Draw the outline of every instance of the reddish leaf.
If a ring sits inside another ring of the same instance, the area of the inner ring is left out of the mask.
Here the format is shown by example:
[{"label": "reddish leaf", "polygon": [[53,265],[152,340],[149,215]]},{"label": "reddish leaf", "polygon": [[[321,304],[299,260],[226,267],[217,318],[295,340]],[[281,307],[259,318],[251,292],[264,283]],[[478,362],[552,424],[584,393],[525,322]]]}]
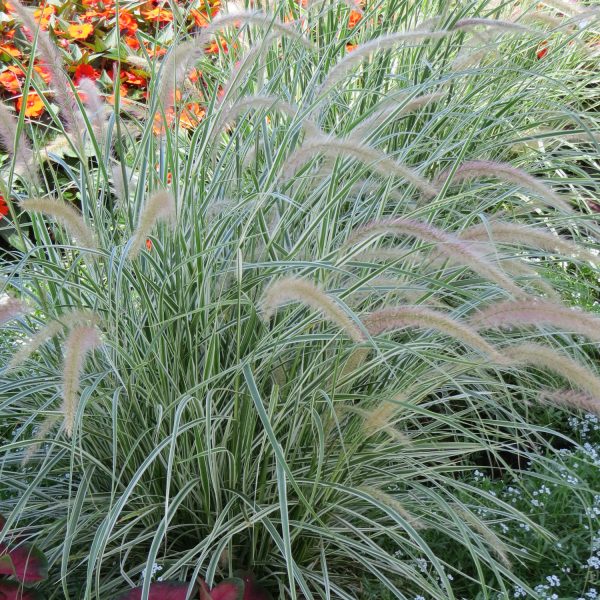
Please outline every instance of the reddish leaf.
[{"label": "reddish leaf", "polygon": [[31,583],[40,581],[46,578],[48,574],[48,567],[46,559],[43,553],[34,546],[23,545],[10,549],[4,544],[0,544],[0,574],[16,577],[20,582]]},{"label": "reddish leaf", "polygon": [[243,600],[271,600],[271,596],[269,593],[256,583],[254,576],[250,573],[241,573],[240,576],[244,583],[244,593]]},{"label": "reddish leaf", "polygon": [[222,582],[212,589],[210,593],[210,600],[243,600],[244,596],[244,584],[242,580],[238,579],[233,579]]},{"label": "reddish leaf", "polygon": [[0,581],[0,600],[41,600],[42,596],[37,591],[24,589],[19,583],[4,581]]},{"label": "reddish leaf", "polygon": [[[150,585],[148,600],[186,600],[189,584],[181,582],[157,582]],[[129,591],[119,597],[119,600],[141,600],[142,596],[142,586]]]}]

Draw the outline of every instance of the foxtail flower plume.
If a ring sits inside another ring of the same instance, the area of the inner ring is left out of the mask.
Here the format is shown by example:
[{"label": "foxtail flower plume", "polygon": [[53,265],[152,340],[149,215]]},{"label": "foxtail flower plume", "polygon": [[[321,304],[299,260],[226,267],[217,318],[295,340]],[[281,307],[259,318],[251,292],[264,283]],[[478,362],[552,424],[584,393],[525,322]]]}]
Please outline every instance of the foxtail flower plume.
[{"label": "foxtail flower plume", "polygon": [[176,206],[174,196],[167,190],[160,190],[151,195],[143,208],[139,218],[138,225],[134,233],[129,251],[129,256],[132,260],[139,254],[146,239],[158,221],[162,220],[173,221],[175,217]]},{"label": "foxtail flower plume", "polygon": [[389,234],[413,237],[423,241],[435,244],[437,251],[442,253],[455,263],[468,267],[486,279],[493,281],[506,290],[518,297],[523,295],[523,291],[500,269],[482,256],[467,242],[455,236],[426,223],[413,220],[400,218],[375,221],[357,229],[345,242],[344,247],[355,244],[375,236]]},{"label": "foxtail flower plume", "polygon": [[507,21],[494,19],[480,18],[465,18],[456,22],[453,27],[454,30],[460,30],[471,29],[475,27],[482,26],[504,30],[526,33],[538,33],[530,28],[511,21]]},{"label": "foxtail flower plume", "polygon": [[24,302],[7,294],[3,294],[0,298],[0,324],[5,323],[29,311]]},{"label": "foxtail flower plume", "polygon": [[570,382],[573,386],[595,398],[600,398],[600,378],[591,371],[564,354],[543,345],[531,343],[522,344],[503,348],[506,355],[517,363],[528,365],[538,368],[551,370]]},{"label": "foxtail flower plume", "polygon": [[560,406],[595,414],[600,416],[600,396],[595,397],[585,393],[567,389],[561,390],[548,390],[541,393],[539,397],[541,402],[548,402]]},{"label": "foxtail flower plume", "polygon": [[432,39],[440,39],[452,34],[451,31],[412,30],[403,32],[389,34],[382,36],[358,46],[350,53],[345,55],[335,66],[331,68],[316,94],[323,97],[344,78],[352,68],[368,57],[375,51],[391,49],[404,42],[420,41]]},{"label": "foxtail flower plume", "polygon": [[373,171],[385,177],[394,176],[402,178],[408,181],[421,191],[423,195],[429,198],[436,196],[439,190],[420,175],[411,169],[393,160],[380,151],[363,144],[358,143],[355,139],[343,139],[320,136],[308,138],[288,159],[281,174],[284,181],[288,180],[307,162],[320,154],[334,158],[341,157],[352,158],[364,164]]},{"label": "foxtail flower plume", "polygon": [[[523,171],[505,163],[481,160],[463,162],[454,173],[452,180],[454,184],[481,178],[495,178],[518,185],[536,193],[551,207],[560,209],[568,214],[574,212],[565,200],[546,185],[536,178]],[[440,186],[445,183],[450,174],[450,169],[446,169],[435,178],[434,185]]]},{"label": "foxtail flower plume", "polygon": [[477,530],[485,539],[493,551],[507,568],[511,568],[511,562],[508,553],[508,548],[504,542],[494,533],[492,529],[479,518],[470,511],[456,504],[453,504],[454,511]]},{"label": "foxtail flower plume", "polygon": [[586,312],[574,310],[557,303],[532,298],[528,300],[514,301],[505,301],[493,304],[473,316],[470,320],[471,325],[479,329],[509,327],[529,327],[533,326],[544,327],[552,327],[566,332],[579,334],[595,342],[600,343],[600,319]]},{"label": "foxtail flower plume", "polygon": [[354,341],[358,343],[364,341],[366,337],[357,325],[334,300],[309,281],[292,277],[288,277],[275,282],[266,289],[261,300],[262,317],[265,321],[269,321],[279,307],[285,303],[291,301],[300,302],[320,312],[329,320],[341,328]]},{"label": "foxtail flower plume", "polygon": [[384,332],[407,328],[414,328],[431,329],[438,331],[458,340],[467,346],[478,350],[499,364],[508,362],[504,356],[467,324],[462,323],[439,311],[419,306],[401,306],[381,309],[363,318],[364,325],[372,336],[376,336]]},{"label": "foxtail flower plume", "polygon": [[63,382],[63,401],[62,410],[64,418],[65,431],[70,438],[73,433],[79,398],[80,375],[84,365],[87,353],[100,345],[100,339],[96,328],[85,326],[76,326],[71,331],[65,342],[64,351]]},{"label": "foxtail flower plume", "polygon": [[384,123],[388,123],[392,118],[399,118],[431,103],[438,101],[447,95],[445,92],[436,92],[415,97],[408,101],[398,110],[398,99],[388,99],[380,104],[380,108],[372,115],[366,119],[351,131],[350,137],[355,138],[360,140],[368,136],[375,129]]},{"label": "foxtail flower plume", "polygon": [[422,529],[426,528],[426,524],[406,510],[400,502],[390,494],[374,487],[362,485],[357,489],[369,495],[376,500],[392,509],[412,526],[416,529]]},{"label": "foxtail flower plume", "polygon": [[51,74],[53,82],[53,88],[56,100],[67,129],[78,137],[78,143],[81,143],[77,116],[79,112],[77,105],[71,92],[72,86],[63,66],[64,62],[56,44],[52,42],[47,32],[40,28],[30,11],[22,5],[20,0],[11,0],[11,5],[24,26],[28,28],[31,33],[36,36],[37,41],[36,50],[41,61]]},{"label": "foxtail flower plume", "polygon": [[28,212],[41,213],[51,217],[60,222],[74,239],[84,248],[90,250],[97,250],[97,244],[94,232],[86,225],[80,212],[76,210],[73,206],[61,200],[52,198],[44,198],[42,199],[28,199],[20,201],[20,206]]},{"label": "foxtail flower plume", "polygon": [[461,231],[458,236],[462,239],[474,242],[491,240],[493,242],[525,246],[539,249],[550,252],[558,252],[566,256],[574,256],[600,266],[600,258],[573,242],[542,228],[535,228],[520,224],[503,221],[492,221],[487,223],[475,225]]},{"label": "foxtail flower plume", "polygon": [[21,365],[30,356],[47,341],[53,337],[59,334],[65,329],[70,329],[78,325],[87,324],[98,325],[100,320],[96,314],[91,311],[76,309],[61,315],[55,320],[50,322],[23,344],[15,353],[7,366],[7,371],[15,368]]},{"label": "foxtail flower plume", "polygon": [[0,102],[0,141],[10,156],[14,156],[15,166],[15,171],[20,174],[26,172],[32,176],[34,175],[33,162],[33,154],[29,143],[23,131],[18,132],[15,116],[8,110],[3,102]]}]

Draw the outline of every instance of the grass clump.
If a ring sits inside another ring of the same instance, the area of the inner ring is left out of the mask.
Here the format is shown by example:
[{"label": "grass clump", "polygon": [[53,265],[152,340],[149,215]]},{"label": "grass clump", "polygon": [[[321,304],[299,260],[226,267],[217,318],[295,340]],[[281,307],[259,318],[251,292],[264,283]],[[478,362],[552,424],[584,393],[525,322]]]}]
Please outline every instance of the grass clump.
[{"label": "grass clump", "polygon": [[[548,395],[565,388],[571,411],[590,406],[571,393],[599,396],[597,349],[576,337],[597,318],[565,308],[572,302],[556,283],[570,289],[581,275],[597,288],[597,269],[586,259],[599,249],[592,205],[599,197],[588,140],[543,152],[518,143],[552,113],[561,132],[581,124],[599,130],[592,99],[585,90],[592,61],[558,31],[548,61],[535,58],[539,35],[505,24],[510,14],[485,2],[476,8],[386,0],[367,6],[356,29],[337,28],[350,10],[345,4],[282,5],[276,10],[220,18],[189,46],[202,48],[216,31],[231,43],[215,64],[197,54],[190,65],[204,70],[202,90],[172,64],[192,59],[176,48],[152,68],[149,101],[143,110],[89,108],[74,94],[78,131],[65,130],[57,113],[50,126],[73,138],[71,159],[42,152],[35,129],[27,128],[40,173],[39,182],[20,176],[14,166],[23,159],[14,149],[2,177],[2,195],[16,199],[10,218],[11,245],[2,260],[3,326],[0,360],[7,368],[0,383],[2,427],[0,513],[8,516],[5,529],[33,539],[49,559],[49,579],[38,585],[48,598],[111,598],[141,584],[142,597],[150,593],[150,573],[160,566],[162,579],[213,583],[250,569],[274,597],[300,599],[508,597],[517,589],[536,594],[524,566],[540,560],[533,547],[554,539],[553,523],[536,520],[519,505],[468,481],[475,467],[485,461],[507,478],[528,478],[563,465],[555,439],[569,436],[539,422]],[[457,69],[455,61],[478,26],[501,32],[494,45],[505,62]],[[354,132],[382,110],[382,99],[433,97],[435,102],[419,103],[390,121],[377,119],[361,141]],[[545,308],[539,316],[516,317],[509,331],[493,310],[530,301]],[[202,97],[206,115],[192,131],[182,125],[185,103]],[[284,26],[286,35],[264,45],[241,74],[236,60]],[[515,235],[481,238],[479,225],[514,223]],[[559,298],[544,298],[531,273],[553,286]],[[575,34],[585,46],[596,30],[590,23]],[[522,523],[530,529],[527,540],[509,535]],[[521,243],[527,226],[536,232],[531,245]],[[503,165],[499,184],[489,165]],[[568,210],[555,210],[554,197],[568,204]],[[289,11],[303,20],[284,24]],[[517,275],[504,264],[524,265]],[[368,243],[374,258],[360,256]]]}]

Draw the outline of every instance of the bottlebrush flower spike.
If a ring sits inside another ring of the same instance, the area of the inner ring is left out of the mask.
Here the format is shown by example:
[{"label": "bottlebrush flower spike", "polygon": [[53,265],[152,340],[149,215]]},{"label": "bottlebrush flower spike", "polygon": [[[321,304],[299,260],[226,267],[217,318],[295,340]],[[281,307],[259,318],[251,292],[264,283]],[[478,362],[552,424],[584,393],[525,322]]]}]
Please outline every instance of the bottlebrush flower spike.
[{"label": "bottlebrush flower spike", "polygon": [[88,352],[99,345],[100,341],[97,330],[93,327],[79,326],[73,328],[65,343],[63,377],[63,404],[62,408],[65,422],[65,430],[68,436],[72,436],[78,402],[79,377],[84,365],[85,358]]},{"label": "bottlebrush flower spike", "polygon": [[376,38],[357,47],[343,58],[334,66],[330,70],[317,92],[317,95],[322,96],[329,92],[335,85],[341,81],[352,68],[373,53],[373,51],[391,49],[404,42],[418,41],[432,39],[440,39],[452,34],[452,32],[443,30],[439,31],[431,31],[423,29],[394,33]]},{"label": "bottlebrush flower spike", "polygon": [[63,314],[55,320],[50,322],[29,339],[21,346],[17,350],[8,364],[6,369],[7,371],[21,365],[25,360],[48,340],[57,335],[66,328],[71,328],[78,324],[98,324],[100,320],[98,316],[90,311],[76,309]]},{"label": "bottlebrush flower spike", "polygon": [[453,30],[458,30],[471,29],[478,26],[486,26],[484,27],[503,29],[509,31],[515,31],[525,33],[538,33],[534,29],[518,24],[514,22],[494,19],[480,18],[466,18],[458,21],[453,25]]},{"label": "bottlebrush flower spike", "polygon": [[544,250],[548,252],[558,252],[566,256],[573,256],[590,262],[596,265],[600,265],[600,257],[594,255],[573,242],[542,228],[535,228],[515,223],[507,222],[498,220],[483,224],[478,224],[467,228],[460,232],[459,238],[475,242],[491,240],[496,243],[519,245]]},{"label": "bottlebrush flower spike", "polygon": [[28,310],[24,302],[7,294],[3,294],[0,298],[0,324],[7,322],[27,312]]},{"label": "bottlebrush flower spike", "polygon": [[42,199],[29,199],[20,201],[20,206],[25,210],[29,212],[35,212],[45,214],[53,218],[62,223],[67,230],[78,243],[87,249],[93,250],[97,249],[97,245],[95,236],[92,230],[87,226],[79,212],[71,205],[59,199],[47,198]]},{"label": "bottlebrush flower spike", "polygon": [[438,188],[411,169],[392,159],[384,153],[359,142],[355,139],[342,139],[326,136],[316,136],[305,140],[301,147],[290,155],[284,166],[282,174],[282,180],[287,181],[308,161],[321,154],[329,158],[352,158],[364,164],[371,170],[385,177],[395,176],[407,180],[422,192],[425,198],[434,198],[439,192]]},{"label": "bottlebrush flower spike", "polygon": [[519,345],[504,348],[505,353],[516,362],[542,369],[547,369],[555,372],[570,382],[573,386],[595,398],[600,398],[600,378],[568,356],[543,345],[531,343],[524,343]]},{"label": "bottlebrush flower spike", "polygon": [[600,318],[585,312],[571,309],[563,305],[556,303],[532,298],[527,300],[517,301],[505,301],[493,304],[484,309],[472,317],[470,321],[472,326],[478,329],[527,326],[552,327],[570,333],[574,333],[584,336],[593,341],[600,343]]},{"label": "bottlebrush flower spike", "polygon": [[140,214],[138,225],[134,233],[128,256],[132,259],[138,255],[155,224],[160,220],[167,220],[173,222],[175,215],[175,200],[172,194],[166,190],[160,190],[151,195]]},{"label": "bottlebrush flower spike", "polygon": [[400,306],[398,307],[384,308],[369,315],[363,319],[365,326],[371,335],[375,336],[386,331],[416,327],[438,331],[458,340],[467,346],[477,349],[499,364],[508,363],[507,359],[473,329],[469,326],[453,319],[442,312],[419,306]]},{"label": "bottlebrush flower spike", "polygon": [[356,342],[361,342],[366,339],[359,327],[352,321],[339,305],[311,282],[297,278],[289,277],[275,282],[266,289],[261,300],[262,317],[267,322],[279,307],[289,301],[302,302],[308,306],[321,312],[332,322],[336,324],[342,329]]},{"label": "bottlebrush flower spike", "polygon": [[429,224],[414,220],[398,218],[400,219],[386,219],[369,223],[355,230],[345,243],[344,247],[355,244],[374,236],[386,234],[402,235],[412,237],[435,244],[437,251],[443,254],[456,264],[460,264],[468,267],[484,278],[493,281],[503,288],[518,297],[523,296],[523,291],[501,270],[478,253],[471,244],[457,237]]},{"label": "bottlebrush flower spike", "polygon": [[[38,582],[45,579],[48,574],[48,568],[47,561],[43,553],[35,547],[24,544],[11,548],[5,543],[0,543],[0,575],[14,576],[19,582],[28,583]],[[0,531],[4,528],[5,522],[4,518],[0,514]],[[5,598],[1,595],[4,591],[2,587],[3,583],[0,582],[0,598]],[[7,597],[12,598],[8,593]]]},{"label": "bottlebrush flower spike", "polygon": [[[483,160],[477,160],[463,162],[456,170],[452,179],[453,184],[480,178],[495,178],[518,185],[536,193],[543,199],[548,206],[561,209],[564,213],[573,213],[572,209],[565,200],[546,185],[531,175],[506,163]],[[450,174],[450,169],[446,169],[436,177],[433,184],[439,186],[446,182]]]},{"label": "bottlebrush flower spike", "polygon": [[[160,582],[152,583],[149,589],[148,600],[188,600],[188,591],[190,587],[187,582]],[[143,587],[141,586],[129,591],[119,597],[118,600],[141,600]],[[190,597],[195,597],[195,595]]]},{"label": "bottlebrush flower spike", "polygon": [[586,412],[593,413],[600,416],[600,398],[591,396],[581,392],[565,389],[567,390],[548,390],[541,393],[538,399],[542,402],[548,402],[556,405],[569,407]]},{"label": "bottlebrush flower spike", "polygon": [[38,591],[25,589],[18,583],[9,581],[0,581],[0,600],[43,600],[42,596]]},{"label": "bottlebrush flower spike", "polygon": [[15,170],[20,173],[27,172],[31,177],[35,178],[35,173],[33,167],[33,156],[30,144],[25,135],[24,131],[18,132],[17,121],[13,113],[8,110],[2,101],[0,104],[0,140],[8,153],[14,157],[15,163]]},{"label": "bottlebrush flower spike", "polygon": [[36,50],[43,65],[47,68],[51,75],[56,102],[60,109],[62,117],[69,131],[77,136],[81,142],[78,125],[79,119],[77,119],[79,114],[77,106],[71,93],[71,87],[70,80],[66,74],[63,66],[64,62],[56,45],[52,41],[48,33],[39,27],[30,11],[21,4],[20,0],[11,0],[11,4],[23,25],[27,27],[31,33],[36,35],[37,43]]}]

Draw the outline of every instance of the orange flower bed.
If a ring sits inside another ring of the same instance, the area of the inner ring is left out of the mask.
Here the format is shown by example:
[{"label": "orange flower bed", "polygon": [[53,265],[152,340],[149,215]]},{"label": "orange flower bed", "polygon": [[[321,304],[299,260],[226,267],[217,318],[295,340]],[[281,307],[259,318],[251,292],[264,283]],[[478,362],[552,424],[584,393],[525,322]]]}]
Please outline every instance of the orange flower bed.
[{"label": "orange flower bed", "polygon": [[[167,0],[148,0],[144,2],[124,0],[118,3],[113,0],[44,0],[30,4],[34,17],[40,28],[46,30],[61,52],[68,72],[76,87],[84,77],[96,81],[109,100],[114,96],[115,76],[119,73],[120,95],[133,100],[143,101],[147,95],[148,73],[128,63],[128,55],[159,57],[166,53],[175,18]],[[31,66],[31,45],[32,33],[22,26],[14,14],[9,0],[0,0],[0,98],[20,110],[25,102],[24,116],[34,119],[42,117],[47,107],[36,91],[24,89],[28,69],[33,68],[32,77],[39,84],[50,84],[47,97],[52,102],[52,90],[48,73],[35,59]],[[187,15],[187,26],[190,33],[206,26],[219,10],[220,0],[177,0],[182,15]],[[184,107],[181,125],[187,127],[194,127],[203,114],[203,109],[194,102]],[[216,44],[212,51],[219,51]],[[119,56],[122,64],[118,69]]]}]

